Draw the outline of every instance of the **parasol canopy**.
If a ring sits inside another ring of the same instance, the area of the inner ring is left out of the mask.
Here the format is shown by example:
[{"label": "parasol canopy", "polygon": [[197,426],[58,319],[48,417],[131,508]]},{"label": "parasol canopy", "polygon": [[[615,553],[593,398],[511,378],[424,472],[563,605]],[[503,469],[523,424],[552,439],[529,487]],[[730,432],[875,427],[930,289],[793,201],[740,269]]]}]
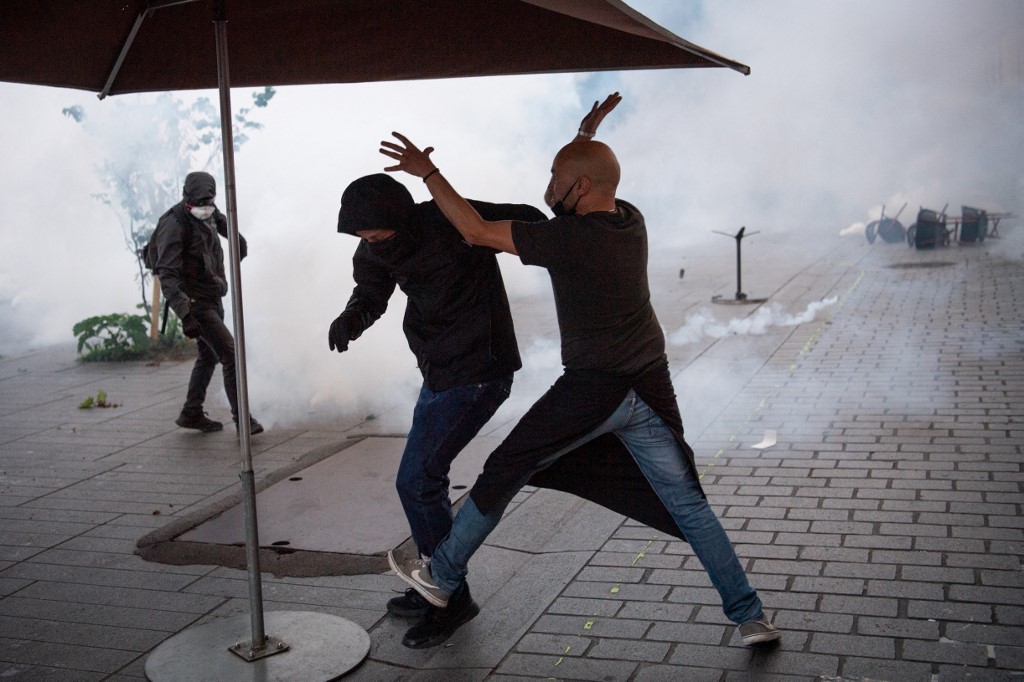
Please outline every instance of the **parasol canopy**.
[{"label": "parasol canopy", "polygon": [[[230,35],[231,87],[360,82],[627,69],[724,67],[748,74],[750,68],[681,39],[617,0],[392,0],[223,0]],[[90,90],[104,94],[214,88],[218,85],[210,23],[214,15],[215,0],[6,0],[0,4],[0,80]],[[119,57],[124,60],[112,79]]]}]

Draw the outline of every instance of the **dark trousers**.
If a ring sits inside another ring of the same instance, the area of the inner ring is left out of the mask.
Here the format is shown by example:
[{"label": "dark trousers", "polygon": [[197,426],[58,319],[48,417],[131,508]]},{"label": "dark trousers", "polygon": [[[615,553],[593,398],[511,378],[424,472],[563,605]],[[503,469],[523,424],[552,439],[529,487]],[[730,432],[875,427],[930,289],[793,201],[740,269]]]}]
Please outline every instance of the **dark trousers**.
[{"label": "dark trousers", "polygon": [[224,323],[224,311],[221,305],[204,305],[194,303],[190,312],[200,325],[201,335],[197,340],[197,358],[192,371],[183,412],[189,414],[202,414],[207,390],[218,362],[222,365],[225,391],[230,405],[233,419],[237,422],[238,416],[236,374],[235,369],[235,343],[231,333]]}]

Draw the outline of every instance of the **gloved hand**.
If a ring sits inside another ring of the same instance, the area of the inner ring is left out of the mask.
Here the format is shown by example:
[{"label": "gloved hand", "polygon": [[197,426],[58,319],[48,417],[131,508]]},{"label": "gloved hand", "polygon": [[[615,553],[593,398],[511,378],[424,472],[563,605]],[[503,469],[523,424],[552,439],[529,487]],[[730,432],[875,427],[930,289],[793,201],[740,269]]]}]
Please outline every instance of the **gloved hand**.
[{"label": "gloved hand", "polygon": [[189,312],[182,320],[183,332],[186,337],[191,339],[195,339],[201,336],[202,331],[200,325],[194,316]]},{"label": "gloved hand", "polygon": [[347,350],[349,342],[353,337],[355,322],[351,316],[343,313],[336,318],[331,324],[329,332],[329,346],[331,350],[336,350],[340,353]]}]

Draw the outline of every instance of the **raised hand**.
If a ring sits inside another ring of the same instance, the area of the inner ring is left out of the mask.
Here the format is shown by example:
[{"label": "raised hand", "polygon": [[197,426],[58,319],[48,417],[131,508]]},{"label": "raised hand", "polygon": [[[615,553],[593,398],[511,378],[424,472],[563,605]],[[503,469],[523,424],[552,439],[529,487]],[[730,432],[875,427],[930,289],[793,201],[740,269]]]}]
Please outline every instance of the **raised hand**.
[{"label": "raised hand", "polygon": [[393,136],[399,140],[401,144],[388,141],[380,141],[380,153],[397,161],[395,165],[385,167],[384,170],[388,172],[404,171],[412,175],[423,178],[437,168],[428,156],[434,151],[434,147],[428,147],[422,150],[415,146],[408,138],[397,132],[392,132]]},{"label": "raised hand", "polygon": [[595,135],[599,126],[605,117],[609,113],[621,102],[622,97],[618,92],[614,92],[607,97],[604,102],[599,105],[597,101],[595,101],[589,113],[582,119],[578,133],[578,138],[590,139]]}]

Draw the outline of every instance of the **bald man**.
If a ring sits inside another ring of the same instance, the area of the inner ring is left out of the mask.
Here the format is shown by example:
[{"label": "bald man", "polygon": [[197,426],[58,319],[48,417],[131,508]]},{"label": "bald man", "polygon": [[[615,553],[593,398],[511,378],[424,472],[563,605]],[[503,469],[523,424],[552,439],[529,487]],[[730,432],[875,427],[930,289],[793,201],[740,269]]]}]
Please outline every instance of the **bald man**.
[{"label": "bald man", "polygon": [[[401,560],[389,553],[392,569],[438,609],[418,626],[429,645],[438,644],[479,611],[475,604],[462,598],[469,560],[501,518],[510,500],[525,485],[537,482],[597,499],[587,488],[607,488],[604,504],[644,521],[667,514],[675,525],[669,532],[688,541],[721,596],[725,615],[738,625],[743,643],[750,645],[779,640],[781,633],[767,617],[699,483],[692,451],[686,441],[670,377],[663,333],[651,304],[647,275],[647,235],[643,215],[632,205],[615,197],[621,171],[613,150],[601,142],[578,139],[562,148],[554,158],[545,199],[556,218],[545,222],[485,221],[452,187],[429,158],[433,148],[419,149],[402,135],[394,134],[400,143],[382,142],[381,153],[398,161],[386,171],[401,170],[423,178],[438,206],[469,243],[517,254],[524,264],[545,267],[550,275],[556,304],[564,372],[547,393],[525,414],[503,443],[491,454],[446,537],[435,550],[431,561]],[[597,462],[613,459],[616,446],[626,452],[628,464],[614,480],[590,480],[586,471]],[[642,500],[648,509],[631,509],[615,496]],[[586,449],[603,438],[605,444],[600,451]],[[625,481],[640,479],[639,487],[627,487]]]}]

